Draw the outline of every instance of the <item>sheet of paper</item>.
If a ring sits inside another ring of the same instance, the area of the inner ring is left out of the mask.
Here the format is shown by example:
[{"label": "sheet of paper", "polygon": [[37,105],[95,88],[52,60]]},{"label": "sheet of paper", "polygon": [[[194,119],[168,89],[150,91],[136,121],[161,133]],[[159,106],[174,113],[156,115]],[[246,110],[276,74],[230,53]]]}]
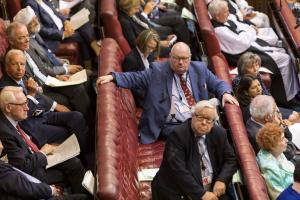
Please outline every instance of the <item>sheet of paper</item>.
[{"label": "sheet of paper", "polygon": [[292,142],[296,145],[299,150],[300,148],[300,123],[296,123],[292,125],[288,127],[288,128],[292,135]]},{"label": "sheet of paper", "polygon": [[48,165],[46,166],[46,170],[47,169],[58,164],[63,162],[67,160],[77,156],[80,152],[80,147],[77,139],[75,134],[73,134],[68,138],[56,148],[54,152],[51,153],[53,154],[47,155],[47,159]]},{"label": "sheet of paper", "polygon": [[59,0],[59,9],[70,9],[72,8],[78,4],[84,0],[74,0],[70,2],[65,1],[63,0]]},{"label": "sheet of paper", "polygon": [[89,15],[90,13],[88,9],[84,8],[83,8],[75,14],[70,18],[70,22],[72,26],[74,29],[75,30],[76,30],[86,23],[89,22]]},{"label": "sheet of paper", "polygon": [[82,186],[86,189],[93,195],[95,194],[95,179],[93,175],[91,170],[88,170],[85,174],[82,182]]},{"label": "sheet of paper", "polygon": [[138,171],[138,179],[140,182],[143,181],[152,181],[159,169],[160,168],[154,168],[150,169],[143,169],[140,171]]},{"label": "sheet of paper", "polygon": [[196,21],[196,18],[195,17],[188,9],[184,8],[182,10],[181,17],[187,19],[188,19]]},{"label": "sheet of paper", "polygon": [[160,0],[161,3],[167,3],[172,4],[176,4],[176,0]]},{"label": "sheet of paper", "polygon": [[57,80],[59,79],[49,76],[47,78],[45,84],[51,87],[60,87],[64,86],[77,85],[86,82],[87,80],[86,70],[82,70],[82,71],[76,73],[71,76],[70,76],[69,80],[65,81]]}]

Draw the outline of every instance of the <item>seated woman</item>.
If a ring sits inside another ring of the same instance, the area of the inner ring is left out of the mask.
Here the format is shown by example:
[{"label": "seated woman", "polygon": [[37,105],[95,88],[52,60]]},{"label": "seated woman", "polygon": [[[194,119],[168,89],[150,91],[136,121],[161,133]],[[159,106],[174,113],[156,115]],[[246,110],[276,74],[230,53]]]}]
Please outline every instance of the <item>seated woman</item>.
[{"label": "seated woman", "polygon": [[[159,43],[160,41],[158,33],[154,30],[152,29],[148,29],[143,31],[137,36],[136,42],[137,46],[127,55],[126,56],[122,65],[123,69],[123,71],[127,72],[128,71],[140,71],[148,69],[150,67],[150,63],[154,61],[154,59],[155,55],[153,55],[154,51],[158,56],[160,47]],[[145,94],[145,91],[141,90],[133,90],[133,94],[135,99],[136,104],[138,107],[142,107]]]},{"label": "seated woman", "polygon": [[283,153],[287,146],[287,140],[284,136],[284,130],[279,125],[271,123],[267,123],[258,133],[256,137],[257,142],[261,149],[257,155],[257,161],[260,168],[261,173],[265,180],[267,185],[269,195],[272,200],[275,200],[281,192],[291,184],[293,183],[293,173],[295,168],[293,163],[287,160]]},{"label": "seated woman", "polygon": [[[261,60],[259,56],[258,55],[251,52],[245,52],[239,59],[237,63],[238,75],[234,78],[232,82],[232,86],[234,91],[236,90],[242,77],[246,75],[249,75],[256,76],[260,84],[262,90],[262,94],[267,95],[271,95],[269,91],[262,80],[259,71],[259,69],[261,65]],[[280,112],[282,113],[283,119],[288,119],[289,117],[293,112],[293,111],[294,110],[281,107],[279,107]],[[297,114],[295,111],[295,115]]]},{"label": "seated woman", "polygon": [[[172,29],[170,27],[162,26],[158,26],[160,27],[155,26],[151,23],[144,17],[141,14],[140,10],[141,4],[140,0],[121,0],[123,1],[119,1],[119,20],[122,27],[122,29],[123,33],[129,44],[131,48],[135,48],[136,44],[136,39],[139,33],[140,33],[144,30],[152,28],[156,30],[162,40],[160,42],[160,46],[163,48],[168,48],[171,44],[170,42],[174,35],[169,35],[172,33]],[[169,51],[165,52],[163,49],[161,53],[164,57],[168,55]]]},{"label": "seated woman", "polygon": [[250,115],[249,108],[251,102],[253,98],[257,96],[262,94],[262,88],[257,76],[250,75],[246,75],[242,77],[235,91],[234,92],[236,97],[238,101],[243,114],[243,117],[245,122],[249,119]]}]

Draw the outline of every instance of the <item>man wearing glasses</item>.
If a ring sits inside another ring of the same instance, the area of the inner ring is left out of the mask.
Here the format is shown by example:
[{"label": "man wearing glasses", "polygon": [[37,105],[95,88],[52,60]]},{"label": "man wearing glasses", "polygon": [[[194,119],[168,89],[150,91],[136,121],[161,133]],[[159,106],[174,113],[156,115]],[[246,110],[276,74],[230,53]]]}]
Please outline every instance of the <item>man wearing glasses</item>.
[{"label": "man wearing glasses", "polygon": [[109,75],[99,77],[96,84],[103,84],[114,81],[119,87],[133,89],[141,89],[145,90],[146,94],[144,102],[143,113],[139,124],[140,138],[141,143],[146,144],[155,142],[160,136],[166,138],[171,132],[176,125],[180,124],[191,117],[190,107],[200,100],[204,100],[209,98],[209,93],[212,93],[222,101],[222,106],[226,102],[238,105],[237,101],[230,93],[232,92],[231,87],[224,82],[220,80],[208,70],[204,63],[200,62],[191,61],[191,54],[190,49],[184,42],[178,42],[172,47],[170,55],[170,60],[166,62],[156,62],[151,64],[150,69],[140,72],[131,72],[121,73],[113,72]]},{"label": "man wearing glasses", "polygon": [[170,199],[182,199],[223,200],[228,198],[226,191],[233,175],[237,169],[236,158],[233,150],[228,142],[226,130],[214,124],[215,121],[218,117],[216,107],[210,101],[204,100],[199,102],[191,108],[192,118],[175,128],[169,137],[166,144],[163,159],[160,168],[155,177],[152,183],[152,199],[157,200],[162,199],[166,200]]}]

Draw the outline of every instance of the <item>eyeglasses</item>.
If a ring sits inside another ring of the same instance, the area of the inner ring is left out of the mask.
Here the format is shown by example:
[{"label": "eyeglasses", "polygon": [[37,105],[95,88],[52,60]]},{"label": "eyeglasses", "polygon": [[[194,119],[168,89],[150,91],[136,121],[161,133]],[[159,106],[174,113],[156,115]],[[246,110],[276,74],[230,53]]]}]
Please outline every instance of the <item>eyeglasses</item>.
[{"label": "eyeglasses", "polygon": [[27,100],[23,103],[9,103],[7,104],[18,106],[22,106],[23,107],[28,106],[28,100]]},{"label": "eyeglasses", "polygon": [[211,124],[215,122],[215,119],[211,119],[198,114],[194,113],[195,118],[196,116],[197,121],[199,121],[204,122],[204,121],[209,124]]},{"label": "eyeglasses", "polygon": [[179,62],[181,59],[183,62],[187,62],[190,58],[190,56],[186,57],[180,57],[175,55],[171,55],[171,56],[174,60]]}]

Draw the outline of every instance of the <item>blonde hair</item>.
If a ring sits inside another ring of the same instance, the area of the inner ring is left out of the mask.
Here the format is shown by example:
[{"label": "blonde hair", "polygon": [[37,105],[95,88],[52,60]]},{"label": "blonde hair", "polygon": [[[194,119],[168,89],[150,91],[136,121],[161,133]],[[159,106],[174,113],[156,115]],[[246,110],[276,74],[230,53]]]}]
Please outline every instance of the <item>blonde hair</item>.
[{"label": "blonde hair", "polygon": [[157,44],[155,51],[158,52],[157,54],[159,55],[159,51],[160,47],[159,42],[160,44],[160,38],[158,34],[155,30],[151,29],[147,29],[147,30],[142,31],[138,36],[136,40],[137,45],[140,50],[140,51],[144,53],[146,51],[148,42],[151,40],[154,40]]},{"label": "blonde hair", "polygon": [[19,92],[23,92],[23,91],[22,87],[12,86],[7,86],[3,88],[0,93],[0,107],[2,111],[3,111],[3,110],[5,106],[6,105],[10,103],[15,103],[16,101],[16,96],[15,94]]},{"label": "blonde hair", "polygon": [[141,4],[140,0],[119,0],[119,1],[118,5],[120,10],[128,14],[131,8],[132,8]]}]

